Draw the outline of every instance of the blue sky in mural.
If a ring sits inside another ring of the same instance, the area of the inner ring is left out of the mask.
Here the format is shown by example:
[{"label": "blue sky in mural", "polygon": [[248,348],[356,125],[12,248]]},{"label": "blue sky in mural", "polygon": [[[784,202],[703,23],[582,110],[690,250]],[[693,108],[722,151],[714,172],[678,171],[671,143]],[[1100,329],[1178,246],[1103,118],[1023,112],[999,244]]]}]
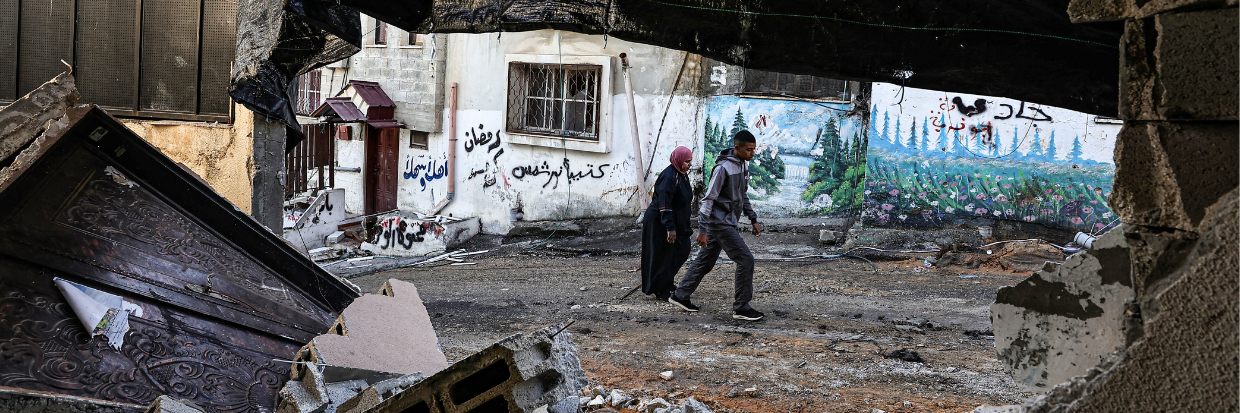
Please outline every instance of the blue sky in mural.
[{"label": "blue sky in mural", "polygon": [[841,137],[850,138],[859,131],[859,121],[854,118],[843,117],[842,114],[851,109],[851,104],[829,103],[730,96],[718,96],[710,99],[707,105],[707,113],[712,119],[725,120],[729,124],[739,108],[747,119],[749,129],[757,136],[760,145],[773,145],[779,147],[781,151],[806,154],[815,143],[818,131],[829,117],[836,117],[839,124]]}]

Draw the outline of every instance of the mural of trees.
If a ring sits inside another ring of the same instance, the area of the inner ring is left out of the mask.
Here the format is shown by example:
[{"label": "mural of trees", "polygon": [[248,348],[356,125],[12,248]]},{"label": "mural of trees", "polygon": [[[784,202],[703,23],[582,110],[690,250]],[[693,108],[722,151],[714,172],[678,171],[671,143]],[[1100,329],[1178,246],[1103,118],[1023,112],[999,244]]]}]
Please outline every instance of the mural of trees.
[{"label": "mural of trees", "polygon": [[[1074,138],[1070,149],[1063,153],[1053,130],[1045,138],[1040,127],[1023,133],[1015,126],[1009,138],[992,129],[989,137],[974,131],[991,130],[978,125],[960,130],[940,128],[937,145],[931,146],[926,137],[930,131],[923,129],[921,141],[915,140],[916,128],[912,129],[904,144],[900,144],[899,129],[894,140],[884,132],[873,138],[877,146],[868,152],[868,161],[864,162],[863,217],[868,223],[878,225],[941,226],[963,217],[1017,220],[1089,232],[1103,228],[1116,220],[1107,203],[1114,173],[1113,165],[1082,158],[1083,150],[1079,135]],[[889,114],[883,113],[884,125],[889,121]],[[847,170],[840,179],[849,179]],[[810,186],[826,185],[825,181]]]}]

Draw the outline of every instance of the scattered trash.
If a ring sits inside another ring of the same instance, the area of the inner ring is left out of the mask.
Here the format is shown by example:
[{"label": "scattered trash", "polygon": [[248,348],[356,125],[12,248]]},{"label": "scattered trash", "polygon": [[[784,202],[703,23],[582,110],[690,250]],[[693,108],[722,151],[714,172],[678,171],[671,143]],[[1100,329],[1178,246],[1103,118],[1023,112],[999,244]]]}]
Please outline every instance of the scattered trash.
[{"label": "scattered trash", "polygon": [[672,380],[674,377],[674,372],[670,370],[669,371],[665,371],[660,373],[659,375],[663,380],[668,381]]},{"label": "scattered trash", "polygon": [[972,279],[980,277],[978,275],[968,274],[963,274],[958,277],[961,279]]}]

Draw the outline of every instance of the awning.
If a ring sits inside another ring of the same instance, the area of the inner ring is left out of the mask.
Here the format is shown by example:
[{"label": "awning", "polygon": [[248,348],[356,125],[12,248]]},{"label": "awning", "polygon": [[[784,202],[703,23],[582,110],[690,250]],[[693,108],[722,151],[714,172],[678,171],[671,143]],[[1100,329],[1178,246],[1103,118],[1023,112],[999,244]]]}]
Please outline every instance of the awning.
[{"label": "awning", "polygon": [[335,97],[329,98],[310,115],[316,117],[327,117],[336,122],[357,122],[366,120],[366,117],[348,97]]}]

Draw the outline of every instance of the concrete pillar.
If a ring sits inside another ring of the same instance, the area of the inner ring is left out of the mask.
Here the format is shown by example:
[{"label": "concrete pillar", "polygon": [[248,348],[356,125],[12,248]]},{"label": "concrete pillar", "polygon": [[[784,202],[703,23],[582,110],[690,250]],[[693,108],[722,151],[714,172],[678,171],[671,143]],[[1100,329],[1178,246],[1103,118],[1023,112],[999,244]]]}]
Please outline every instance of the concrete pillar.
[{"label": "concrete pillar", "polygon": [[274,233],[281,234],[285,178],[285,148],[287,137],[287,127],[278,121],[266,119],[256,116],[253,123],[253,144],[252,209],[251,216]]}]

